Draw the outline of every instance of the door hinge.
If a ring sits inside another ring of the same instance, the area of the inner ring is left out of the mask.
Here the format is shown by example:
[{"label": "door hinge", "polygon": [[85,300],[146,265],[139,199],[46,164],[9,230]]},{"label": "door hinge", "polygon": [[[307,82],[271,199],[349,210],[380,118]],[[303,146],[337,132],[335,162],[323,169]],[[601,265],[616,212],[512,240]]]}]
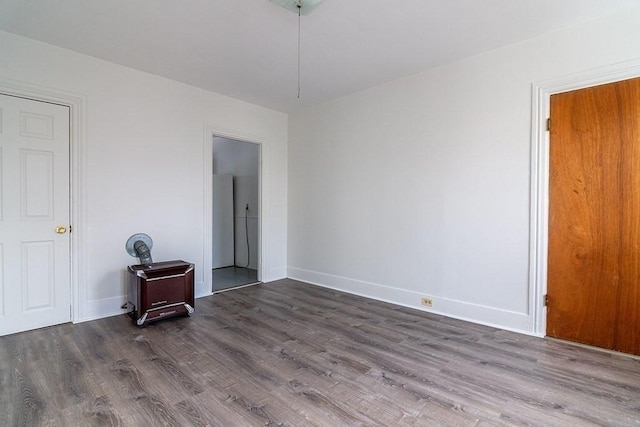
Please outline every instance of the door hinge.
[{"label": "door hinge", "polygon": [[546,293],[543,297],[543,306],[548,306],[548,303],[549,299],[547,294]]},{"label": "door hinge", "polygon": [[551,120],[549,117],[546,122],[546,130],[549,131],[551,130]]}]

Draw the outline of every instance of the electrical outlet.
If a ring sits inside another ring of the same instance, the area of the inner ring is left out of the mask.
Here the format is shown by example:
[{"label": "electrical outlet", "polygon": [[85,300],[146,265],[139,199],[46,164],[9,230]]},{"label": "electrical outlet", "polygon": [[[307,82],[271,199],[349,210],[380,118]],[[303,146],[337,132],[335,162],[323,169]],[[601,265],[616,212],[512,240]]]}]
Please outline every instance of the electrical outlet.
[{"label": "electrical outlet", "polygon": [[428,307],[433,307],[433,299],[425,297],[424,296],[421,300],[422,305]]}]

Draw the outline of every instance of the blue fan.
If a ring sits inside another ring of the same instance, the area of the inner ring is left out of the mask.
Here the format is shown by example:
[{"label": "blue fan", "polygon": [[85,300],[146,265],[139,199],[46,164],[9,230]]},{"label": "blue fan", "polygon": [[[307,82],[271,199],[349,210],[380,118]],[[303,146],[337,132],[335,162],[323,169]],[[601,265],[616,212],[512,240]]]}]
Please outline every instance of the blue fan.
[{"label": "blue fan", "polygon": [[126,249],[127,253],[133,257],[138,257],[140,261],[140,264],[147,265],[153,263],[151,254],[151,250],[153,246],[153,242],[150,236],[144,233],[136,233],[129,238],[126,243]]}]

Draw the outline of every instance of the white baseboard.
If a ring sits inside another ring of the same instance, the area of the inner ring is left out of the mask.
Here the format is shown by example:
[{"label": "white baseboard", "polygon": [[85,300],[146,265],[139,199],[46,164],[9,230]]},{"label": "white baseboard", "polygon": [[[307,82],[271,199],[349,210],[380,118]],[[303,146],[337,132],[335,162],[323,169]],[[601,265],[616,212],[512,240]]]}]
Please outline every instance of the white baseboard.
[{"label": "white baseboard", "polygon": [[[390,287],[374,283],[296,268],[289,268],[286,275],[274,274],[274,279],[262,281],[267,282],[287,277],[320,286],[361,296],[449,317],[525,334],[539,336],[533,332],[532,319],[529,315],[447,298],[434,297],[434,307],[427,309],[419,303],[424,295],[403,289]],[[79,319],[74,319],[74,323],[79,323],[126,313],[126,309],[119,308],[126,302],[127,296],[122,296],[88,301],[83,312],[83,317]],[[199,298],[211,295],[211,290],[206,288],[203,281],[195,283],[195,297]]]},{"label": "white baseboard", "polygon": [[286,278],[287,278],[287,267],[275,267],[268,270],[263,271],[263,277],[261,277],[261,281],[265,283]]},{"label": "white baseboard", "polygon": [[428,312],[475,323],[534,336],[531,316],[525,314],[447,298],[440,298],[434,297],[434,308],[426,308],[420,304],[423,295],[416,292],[348,278],[302,269],[290,267],[287,272],[289,278],[332,289]]},{"label": "white baseboard", "polygon": [[194,290],[195,298],[199,298],[211,295],[212,293],[212,289],[205,286],[205,283],[202,281],[198,282],[196,282],[194,286]]},{"label": "white baseboard", "polygon": [[123,314],[128,310],[119,308],[127,301],[127,296],[123,294],[123,296],[87,301],[83,311],[83,316],[79,319],[74,319],[74,323],[78,323]]},{"label": "white baseboard", "polygon": [[[127,309],[121,309],[120,307],[127,302],[127,295],[123,295],[118,297],[114,297],[88,301],[84,308],[82,317],[78,319],[74,319],[73,323],[79,323],[127,313]],[[211,289],[205,289],[203,281],[194,284],[195,299],[212,294]]]}]

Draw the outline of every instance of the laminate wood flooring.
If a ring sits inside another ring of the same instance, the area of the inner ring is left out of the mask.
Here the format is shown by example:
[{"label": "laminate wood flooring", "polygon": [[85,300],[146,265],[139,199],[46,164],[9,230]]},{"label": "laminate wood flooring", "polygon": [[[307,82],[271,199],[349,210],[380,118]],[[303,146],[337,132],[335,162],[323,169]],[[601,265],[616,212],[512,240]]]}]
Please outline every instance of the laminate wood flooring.
[{"label": "laminate wood flooring", "polygon": [[167,425],[202,426],[249,426],[272,425],[303,426],[424,426],[529,425],[554,426],[603,425],[619,426],[640,425],[640,359],[503,331],[288,280],[283,280],[197,299],[193,317],[166,320],[138,330],[126,315],[77,324],[56,326],[0,338],[0,426],[156,426]]}]

